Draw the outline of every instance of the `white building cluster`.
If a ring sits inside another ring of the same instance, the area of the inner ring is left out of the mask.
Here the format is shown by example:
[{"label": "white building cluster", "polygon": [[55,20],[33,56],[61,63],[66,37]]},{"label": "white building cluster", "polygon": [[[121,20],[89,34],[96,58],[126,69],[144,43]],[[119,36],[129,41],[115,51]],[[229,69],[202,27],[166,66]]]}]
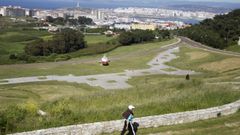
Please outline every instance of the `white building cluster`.
[{"label": "white building cluster", "polygon": [[174,10],[167,9],[153,8],[145,8],[133,7],[130,7],[126,8],[117,8],[112,11],[117,14],[134,15],[143,15],[147,16],[164,17],[172,17],[187,18],[198,19],[200,20],[208,18],[213,18],[216,14],[214,13],[198,11],[194,12],[190,11]]},{"label": "white building cluster", "polygon": [[77,19],[80,16],[84,16],[92,19],[98,27],[105,26],[110,26],[111,28],[128,30],[135,29],[148,29],[152,30],[157,28],[160,29],[164,29],[169,30],[187,27],[188,25],[180,21],[162,21],[161,17],[162,18],[176,18],[189,19],[202,20],[208,18],[212,18],[217,14],[208,12],[203,12],[195,11],[197,12],[189,11],[175,10],[155,8],[147,8],[131,7],[125,8],[103,9],[87,9],[79,8],[79,2],[76,8],[66,8],[53,10],[35,9],[29,9],[23,8],[16,6],[8,6],[0,7],[0,14],[3,16],[16,16],[14,17],[23,16],[30,16],[44,20],[48,15],[54,18],[61,17],[63,18],[70,17],[73,19]]},{"label": "white building cluster", "polygon": [[18,6],[2,6],[4,7],[0,7],[0,14],[3,16],[26,16],[26,9],[22,8]]},{"label": "white building cluster", "polygon": [[153,30],[157,29],[164,30],[171,30],[184,28],[190,26],[182,22],[176,21],[160,21],[158,22],[151,22],[145,23],[147,22],[133,23],[135,22],[131,23],[117,23],[113,24],[113,27],[111,28],[119,29],[123,29],[127,31],[130,30],[140,29],[145,30]]},{"label": "white building cluster", "polygon": [[4,6],[0,7],[0,15],[3,16],[19,17],[24,16],[31,16],[31,17],[36,15],[38,10],[34,9],[31,9],[23,8],[19,6]]},{"label": "white building cluster", "polygon": [[99,10],[93,10],[95,9],[91,10],[89,9],[84,10],[77,8],[73,8],[75,9],[65,9],[49,10],[39,10],[36,12],[36,16],[35,17],[43,19],[47,17],[48,16],[50,16],[54,18],[60,17],[65,18],[66,16],[70,16],[75,19],[79,17],[80,16],[84,16],[90,18],[94,20],[100,20],[104,18],[104,14]]},{"label": "white building cluster", "polygon": [[80,16],[84,16],[90,18],[94,20],[100,20],[104,19],[104,13],[97,9],[82,9],[78,8],[66,9],[46,10],[42,9],[29,9],[23,8],[19,6],[2,6],[4,7],[0,7],[0,14],[3,16],[10,16],[15,17],[26,16],[30,16],[35,17],[40,19],[44,19],[48,16],[50,16],[54,18],[60,17],[65,18],[66,16],[70,16],[74,18],[78,18]]}]

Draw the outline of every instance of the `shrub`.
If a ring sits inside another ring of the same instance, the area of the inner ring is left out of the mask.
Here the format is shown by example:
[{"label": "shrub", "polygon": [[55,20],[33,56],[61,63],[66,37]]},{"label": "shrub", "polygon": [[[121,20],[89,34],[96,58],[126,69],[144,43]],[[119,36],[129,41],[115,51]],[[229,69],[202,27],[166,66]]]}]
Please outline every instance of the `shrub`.
[{"label": "shrub", "polygon": [[9,59],[13,60],[18,58],[17,55],[18,54],[10,54],[9,57]]},{"label": "shrub", "polygon": [[6,125],[5,126],[3,125],[6,129],[5,128],[5,132],[10,132],[16,129],[17,127],[17,123],[21,122],[22,121],[26,118],[27,112],[26,110],[20,107],[15,105],[16,106],[10,106],[4,111],[2,123]]},{"label": "shrub", "polygon": [[30,56],[24,53],[22,53],[18,55],[17,59],[23,61],[27,61],[29,57]]},{"label": "shrub", "polygon": [[119,36],[118,40],[120,44],[125,45],[129,45],[135,43],[139,43],[147,41],[151,41],[155,39],[155,33],[154,35],[153,31],[147,30],[134,30],[136,31],[133,31],[129,32],[131,31],[121,33]]},{"label": "shrub", "polygon": [[2,112],[0,112],[0,134],[2,134],[0,135],[5,134],[6,130],[7,120],[5,114]]},{"label": "shrub", "polygon": [[25,110],[26,110],[27,113],[31,115],[36,115],[38,110],[38,106],[36,102],[30,101],[29,101],[25,103],[20,106]]}]

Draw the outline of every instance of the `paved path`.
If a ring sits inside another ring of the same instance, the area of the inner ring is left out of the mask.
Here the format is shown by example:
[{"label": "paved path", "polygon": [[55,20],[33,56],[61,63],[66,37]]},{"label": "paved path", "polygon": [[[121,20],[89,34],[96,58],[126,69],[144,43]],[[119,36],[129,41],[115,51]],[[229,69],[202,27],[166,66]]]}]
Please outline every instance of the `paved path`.
[{"label": "paved path", "polygon": [[174,53],[178,52],[179,51],[179,47],[178,47],[181,40],[179,39],[180,40],[176,43],[172,44],[161,47],[161,49],[166,51],[162,52],[148,63],[147,63],[150,67],[149,69],[133,70],[125,70],[125,72],[108,74],[89,75],[85,76],[75,76],[71,75],[65,76],[52,75],[46,76],[42,76],[26,77],[7,79],[3,79],[7,82],[0,82],[0,85],[9,84],[13,84],[26,83],[33,82],[52,81],[62,81],[78,83],[85,83],[91,86],[97,86],[101,87],[105,89],[124,89],[132,87],[126,82],[133,77],[137,76],[141,76],[157,74],[179,75],[194,74],[198,74],[193,71],[184,70],[178,69],[177,68],[166,65],[165,63],[177,58],[177,57]]}]

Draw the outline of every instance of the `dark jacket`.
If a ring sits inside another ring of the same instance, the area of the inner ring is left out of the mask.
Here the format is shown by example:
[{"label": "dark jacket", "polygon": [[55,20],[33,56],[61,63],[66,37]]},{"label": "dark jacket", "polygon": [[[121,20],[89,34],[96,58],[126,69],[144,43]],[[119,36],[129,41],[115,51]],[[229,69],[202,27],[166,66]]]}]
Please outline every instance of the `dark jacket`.
[{"label": "dark jacket", "polygon": [[132,110],[127,109],[126,111],[122,113],[122,117],[126,119],[129,119],[127,118],[131,115],[130,114],[134,115],[132,111]]}]

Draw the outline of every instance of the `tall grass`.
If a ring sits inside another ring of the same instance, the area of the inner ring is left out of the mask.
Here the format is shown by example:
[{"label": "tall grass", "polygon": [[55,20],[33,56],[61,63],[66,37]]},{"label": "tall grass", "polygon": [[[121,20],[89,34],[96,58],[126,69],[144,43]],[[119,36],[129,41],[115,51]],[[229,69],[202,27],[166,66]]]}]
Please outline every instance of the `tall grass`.
[{"label": "tall grass", "polygon": [[[60,89],[65,89],[65,92],[61,91],[62,95],[54,99],[49,99],[39,98],[37,101],[38,105],[38,109],[42,109],[48,113],[47,117],[42,117],[37,115],[29,116],[28,111],[21,122],[14,122],[16,128],[9,132],[46,128],[74,124],[121,119],[121,114],[130,103],[136,106],[135,115],[137,117],[155,115],[199,109],[221,105],[229,103],[239,99],[240,95],[240,91],[234,91],[231,85],[219,86],[207,85],[205,80],[203,78],[193,77],[191,81],[186,81],[184,77],[153,75],[155,76],[137,77],[132,79],[128,82],[135,87],[124,90],[105,91],[100,88],[94,88],[84,85],[63,83],[57,88]],[[28,88],[23,85],[15,85],[15,88],[19,88],[28,90],[32,88],[41,88],[43,85],[52,88],[60,83],[36,83],[34,84],[28,84]],[[47,87],[45,92],[40,90],[30,90],[36,95],[45,93],[44,97],[51,97],[52,93],[46,92],[49,91]],[[65,93],[71,93],[73,88],[73,87],[68,90],[66,86],[70,86],[73,85],[76,90],[73,94],[65,97]],[[57,89],[55,93],[59,93]],[[77,90],[81,90],[78,93]]]}]

